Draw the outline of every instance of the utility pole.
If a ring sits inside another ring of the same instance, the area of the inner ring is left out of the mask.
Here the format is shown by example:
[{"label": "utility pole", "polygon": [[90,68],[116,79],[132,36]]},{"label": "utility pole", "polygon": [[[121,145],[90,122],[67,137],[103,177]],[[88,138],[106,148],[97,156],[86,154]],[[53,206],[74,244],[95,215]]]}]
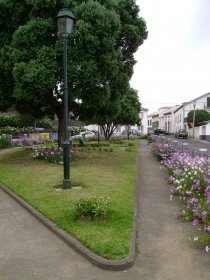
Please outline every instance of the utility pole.
[{"label": "utility pole", "polygon": [[195,104],[196,106],[195,101],[193,107],[194,107],[193,114],[193,140],[195,137]]}]

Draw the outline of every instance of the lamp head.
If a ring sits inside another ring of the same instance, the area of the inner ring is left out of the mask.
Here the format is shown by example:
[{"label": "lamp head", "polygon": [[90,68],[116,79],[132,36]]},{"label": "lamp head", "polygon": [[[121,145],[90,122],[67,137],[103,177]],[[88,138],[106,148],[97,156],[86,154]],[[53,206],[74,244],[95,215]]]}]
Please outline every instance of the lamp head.
[{"label": "lamp head", "polygon": [[66,8],[62,9],[61,9],[58,14],[57,17],[58,30],[60,34],[64,37],[67,37],[69,33],[70,34],[73,27],[74,21],[75,23],[75,18],[70,10]]}]

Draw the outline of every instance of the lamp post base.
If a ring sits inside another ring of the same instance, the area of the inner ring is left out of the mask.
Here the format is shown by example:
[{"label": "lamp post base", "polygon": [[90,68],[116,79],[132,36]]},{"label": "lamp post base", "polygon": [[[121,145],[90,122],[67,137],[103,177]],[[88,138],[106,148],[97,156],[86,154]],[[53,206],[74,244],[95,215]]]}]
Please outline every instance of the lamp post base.
[{"label": "lamp post base", "polygon": [[70,179],[64,179],[63,182],[63,188],[66,189],[70,189],[71,188],[71,184]]}]

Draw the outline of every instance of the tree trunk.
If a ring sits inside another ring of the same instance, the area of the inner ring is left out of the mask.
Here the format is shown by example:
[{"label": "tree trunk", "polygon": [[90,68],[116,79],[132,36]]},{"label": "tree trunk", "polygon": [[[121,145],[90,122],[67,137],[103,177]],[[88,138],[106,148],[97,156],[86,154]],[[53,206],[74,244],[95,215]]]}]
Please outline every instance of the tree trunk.
[{"label": "tree trunk", "polygon": [[113,133],[117,127],[117,125],[103,125],[101,126],[104,133],[105,140],[108,141]]}]

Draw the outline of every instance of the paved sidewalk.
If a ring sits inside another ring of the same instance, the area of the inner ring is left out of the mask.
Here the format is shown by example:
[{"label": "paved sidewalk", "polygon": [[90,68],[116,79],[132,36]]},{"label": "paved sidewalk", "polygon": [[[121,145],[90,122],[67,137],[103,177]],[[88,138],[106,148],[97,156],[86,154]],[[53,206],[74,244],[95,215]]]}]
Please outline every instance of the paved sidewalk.
[{"label": "paved sidewalk", "polygon": [[194,280],[201,279],[205,280],[210,279],[210,253],[209,255],[203,251],[191,248],[187,241],[189,236],[192,231],[192,226],[187,223],[182,223],[177,220],[176,214],[180,202],[175,200],[170,201],[169,196],[169,188],[164,179],[166,173],[159,166],[152,156],[146,141],[141,141],[140,147],[138,175],[139,199],[139,215],[137,245],[139,253],[133,267],[124,271],[106,271],[94,266],[68,246],[9,196],[0,189],[0,280],[28,280],[32,279],[47,280],[75,280],[79,279],[96,280],[116,280],[125,280],[129,279],[134,280],[176,280],[189,279]]},{"label": "paved sidewalk", "polygon": [[5,154],[9,152],[15,151],[16,150],[21,148],[17,147],[9,147],[11,148],[0,149],[0,154]]}]

